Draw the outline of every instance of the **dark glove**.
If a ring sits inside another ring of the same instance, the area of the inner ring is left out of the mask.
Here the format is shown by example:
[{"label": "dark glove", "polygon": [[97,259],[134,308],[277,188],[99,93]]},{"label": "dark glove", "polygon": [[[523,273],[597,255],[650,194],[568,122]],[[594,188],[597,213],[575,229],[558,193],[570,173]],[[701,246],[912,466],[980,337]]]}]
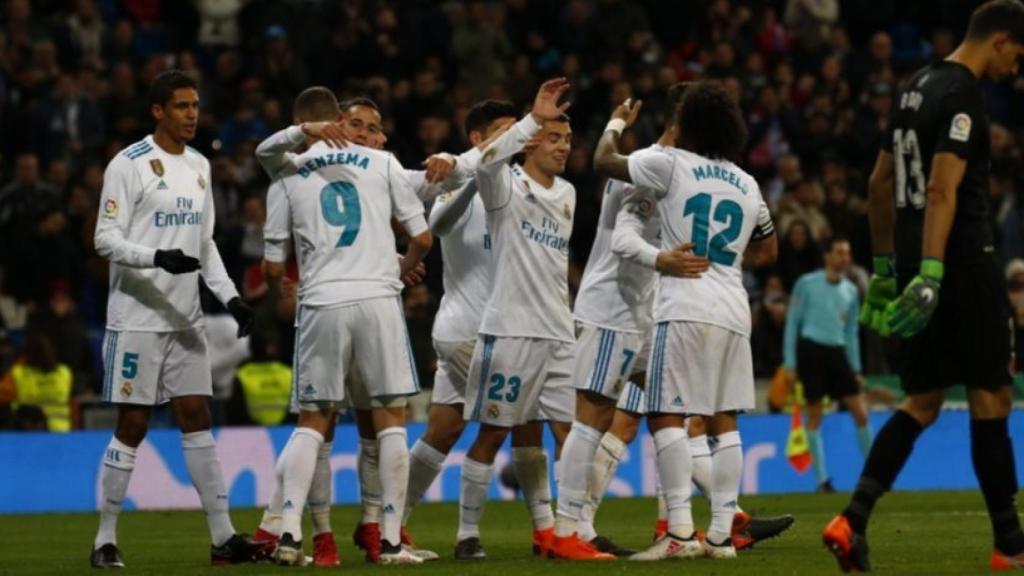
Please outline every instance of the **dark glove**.
[{"label": "dark glove", "polygon": [[253,322],[253,310],[241,300],[241,298],[236,296],[228,303],[227,308],[237,322],[238,326],[236,335],[239,339],[250,334]]},{"label": "dark glove", "polygon": [[170,273],[175,274],[180,274],[193,272],[199,270],[201,266],[198,259],[184,254],[182,250],[177,249],[171,250],[157,250],[154,257],[154,265],[161,268]]}]

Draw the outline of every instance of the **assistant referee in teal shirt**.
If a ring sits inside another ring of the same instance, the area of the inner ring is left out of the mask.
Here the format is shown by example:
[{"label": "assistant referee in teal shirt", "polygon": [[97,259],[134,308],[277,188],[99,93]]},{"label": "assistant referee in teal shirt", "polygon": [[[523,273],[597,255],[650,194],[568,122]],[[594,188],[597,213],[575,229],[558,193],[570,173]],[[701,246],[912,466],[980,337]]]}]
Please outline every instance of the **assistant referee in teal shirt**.
[{"label": "assistant referee in teal shirt", "polygon": [[827,396],[845,403],[857,426],[857,437],[862,453],[866,455],[871,445],[871,433],[862,386],[858,317],[859,305],[857,287],[845,277],[851,263],[850,243],[845,239],[836,237],[826,242],[824,253],[824,269],[802,275],[795,284],[787,315],[784,342],[784,365],[791,383],[798,377],[803,384],[807,407],[807,435],[819,491],[834,492],[827,470],[820,430],[823,397]]}]

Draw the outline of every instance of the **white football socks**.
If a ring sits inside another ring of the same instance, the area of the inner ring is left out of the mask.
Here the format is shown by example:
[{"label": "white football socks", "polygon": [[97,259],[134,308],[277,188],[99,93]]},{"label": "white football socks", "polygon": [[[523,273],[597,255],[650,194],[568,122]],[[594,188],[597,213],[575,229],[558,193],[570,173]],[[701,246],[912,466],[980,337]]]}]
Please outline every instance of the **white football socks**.
[{"label": "white football socks", "polygon": [[598,535],[594,527],[594,518],[611,481],[615,476],[618,467],[627,447],[618,437],[610,433],[606,433],[602,436],[599,446],[595,453],[589,482],[587,488],[587,499],[580,513],[580,518],[577,524],[577,532],[582,540],[589,541]]},{"label": "white football socks", "polygon": [[283,497],[281,534],[289,533],[297,542],[302,540],[301,524],[303,511],[313,478],[318,453],[324,437],[315,430],[305,427],[297,428],[280,456],[283,473]]},{"label": "white football socks", "polygon": [[551,505],[551,493],[548,470],[548,457],[546,452],[542,447],[536,446],[528,447],[513,447],[511,451],[515,473],[521,487],[525,502],[530,513],[535,531],[546,530],[554,527],[554,515]]},{"label": "white football socks", "polygon": [[185,463],[193,483],[197,490],[206,515],[212,543],[216,546],[222,545],[235,534],[228,512],[228,495],[219,458],[216,451],[214,438],[209,430],[182,434],[182,441]]},{"label": "white football socks", "polygon": [[710,498],[712,482],[712,468],[711,451],[705,434],[689,438],[689,445],[692,467],[692,476],[693,482],[704,496],[706,498]]},{"label": "white football socks", "polygon": [[97,549],[107,543],[116,544],[116,527],[118,517],[122,509],[127,489],[135,464],[137,449],[128,446],[119,441],[116,437],[112,437],[102,459],[101,485],[103,492],[103,501],[100,507],[100,524],[94,542],[94,548]]},{"label": "white football socks", "polygon": [[441,472],[443,468],[443,464],[447,454],[439,451],[427,443],[421,438],[414,445],[409,453],[409,482],[406,497],[404,516],[402,524],[406,524],[412,511]]},{"label": "white football socks", "polygon": [[460,497],[459,525],[457,535],[457,542],[473,537],[480,537],[479,524],[482,517],[493,470],[493,465],[480,463],[467,457],[463,460],[461,478]]},{"label": "white football socks", "polygon": [[690,537],[694,531],[690,499],[692,492],[692,480],[689,447],[685,429],[676,427],[659,429],[653,436],[657,454],[657,464],[660,481],[667,508],[669,531],[677,537],[686,538]]},{"label": "white football socks", "polygon": [[381,515],[381,494],[379,470],[379,449],[377,439],[371,439],[359,438],[359,451],[357,461],[357,469],[360,485],[360,491],[362,515],[360,524],[379,523]]},{"label": "white football socks", "polygon": [[567,537],[577,532],[577,524],[581,516],[582,509],[588,500],[587,488],[593,467],[594,458],[603,434],[592,427],[576,420],[572,426],[563,446],[562,459],[573,464],[564,469],[559,488],[557,507],[558,513],[555,525],[555,536]]},{"label": "white football socks", "polygon": [[399,426],[393,426],[379,431],[377,435],[380,456],[379,475],[381,490],[381,539],[395,546],[401,543],[400,535],[409,477],[409,455],[406,428]]},{"label": "white football socks", "polygon": [[320,446],[308,495],[308,505],[310,510],[312,522],[312,531],[314,536],[324,533],[332,532],[330,520],[330,514],[332,498],[332,475],[330,461],[333,443],[326,441]]},{"label": "white football socks", "polygon": [[713,486],[711,494],[712,522],[706,538],[713,543],[720,543],[731,536],[732,521],[738,507],[737,503],[742,471],[743,453],[739,431],[732,431],[717,436],[714,448],[712,452]]}]

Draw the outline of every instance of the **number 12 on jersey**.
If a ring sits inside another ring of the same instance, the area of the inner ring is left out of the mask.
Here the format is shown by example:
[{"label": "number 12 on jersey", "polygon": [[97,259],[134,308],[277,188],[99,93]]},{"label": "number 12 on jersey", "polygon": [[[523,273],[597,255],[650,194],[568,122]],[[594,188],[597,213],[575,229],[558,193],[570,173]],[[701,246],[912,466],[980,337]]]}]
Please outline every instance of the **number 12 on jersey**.
[{"label": "number 12 on jersey", "polygon": [[744,214],[741,206],[733,200],[722,199],[715,205],[713,215],[715,222],[725,224],[726,228],[709,238],[710,219],[712,215],[712,196],[708,193],[698,193],[687,200],[684,206],[683,217],[693,215],[693,227],[691,239],[694,244],[694,253],[700,256],[705,256],[712,262],[728,266],[732,266],[738,254],[728,249],[728,245],[738,239],[742,227]]},{"label": "number 12 on jersey", "polygon": [[361,209],[357,189],[351,183],[343,181],[334,181],[323,188],[320,193],[320,201],[323,217],[331,226],[344,228],[337,242],[336,247],[345,247],[353,244],[359,232],[361,221]]}]

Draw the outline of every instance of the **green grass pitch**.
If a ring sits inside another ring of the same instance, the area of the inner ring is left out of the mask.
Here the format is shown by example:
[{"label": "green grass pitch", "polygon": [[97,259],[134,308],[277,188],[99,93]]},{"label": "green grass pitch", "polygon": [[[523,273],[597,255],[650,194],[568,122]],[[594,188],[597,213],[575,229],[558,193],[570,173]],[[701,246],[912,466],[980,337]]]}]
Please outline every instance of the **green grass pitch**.
[{"label": "green grass pitch", "polygon": [[[820,543],[820,530],[830,517],[846,503],[847,495],[784,495],[741,498],[747,511],[764,515],[793,513],[797,522],[783,537],[763,543],[732,561],[691,560],[654,563],[566,563],[531,557],[529,518],[522,502],[489,502],[481,532],[489,560],[479,563],[456,562],[450,558],[459,510],[455,504],[425,504],[418,507],[408,527],[420,546],[440,552],[442,560],[417,567],[378,567],[365,564],[359,551],[351,546],[350,534],[359,514],[355,506],[336,507],[332,518],[344,564],[339,569],[303,568],[290,570],[355,574],[379,573],[396,570],[403,573],[501,575],[505,574],[556,575],[588,574],[600,569],[601,574],[677,574],[681,571],[698,574],[836,574],[836,564]],[[879,502],[869,534],[875,571],[887,574],[975,574],[987,572],[991,543],[990,529],[980,494],[971,492],[892,493]],[[127,512],[120,519],[119,542],[130,574],[281,574],[289,569],[268,565],[250,565],[217,568],[209,567],[207,530],[201,512]],[[89,572],[87,556],[98,520],[96,514],[66,514],[58,515],[0,516],[0,574],[79,574]],[[607,499],[598,516],[599,530],[623,545],[640,548],[649,542],[656,510],[653,499]],[[237,530],[253,531],[262,512],[253,508],[232,511]],[[707,526],[707,502],[698,498],[693,503],[698,526]]]}]

